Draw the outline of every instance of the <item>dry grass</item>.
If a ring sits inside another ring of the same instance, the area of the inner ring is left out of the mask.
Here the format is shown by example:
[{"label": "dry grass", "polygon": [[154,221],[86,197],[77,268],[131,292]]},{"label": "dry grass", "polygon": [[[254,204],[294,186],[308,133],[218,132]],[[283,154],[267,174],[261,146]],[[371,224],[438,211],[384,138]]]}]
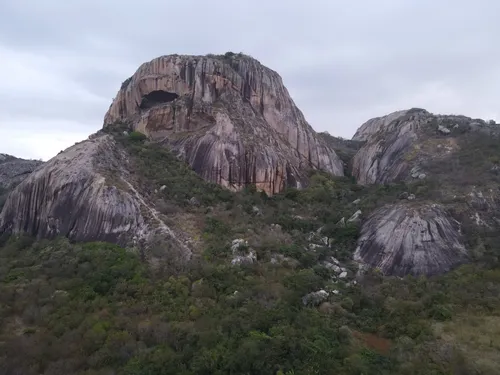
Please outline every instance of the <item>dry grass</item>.
[{"label": "dry grass", "polygon": [[193,213],[180,212],[173,215],[172,222],[177,230],[178,229],[184,233],[192,240],[192,244],[195,250],[200,251],[203,249],[204,245],[202,236],[205,223],[203,215]]},{"label": "dry grass", "polygon": [[496,374],[500,373],[500,316],[484,316],[464,315],[456,318],[449,322],[437,323],[434,326],[435,335],[441,340],[448,343],[452,343],[457,346],[464,352],[471,363],[481,374]]},{"label": "dry grass", "polygon": [[422,153],[426,156],[435,157],[433,158],[439,157],[446,156],[458,150],[459,146],[456,138],[430,138],[421,143],[420,149]]},{"label": "dry grass", "polygon": [[18,316],[14,316],[10,318],[5,320],[2,325],[3,330],[2,328],[3,333],[8,334],[12,334],[16,336],[22,336],[27,328],[27,327],[24,323],[22,318]]},{"label": "dry grass", "polygon": [[353,335],[363,346],[373,350],[383,355],[388,355],[390,351],[392,345],[391,341],[385,338],[369,333],[365,333],[357,331],[353,331]]}]

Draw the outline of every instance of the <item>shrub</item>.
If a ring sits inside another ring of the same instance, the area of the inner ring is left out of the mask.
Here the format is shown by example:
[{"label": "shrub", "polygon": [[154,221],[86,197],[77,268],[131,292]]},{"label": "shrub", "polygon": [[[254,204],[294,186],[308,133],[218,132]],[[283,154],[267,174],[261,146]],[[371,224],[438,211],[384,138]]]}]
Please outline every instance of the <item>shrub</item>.
[{"label": "shrub", "polygon": [[133,131],[129,133],[129,139],[132,141],[140,142],[146,140],[147,138],[148,137],[144,134],[140,132],[137,131]]}]

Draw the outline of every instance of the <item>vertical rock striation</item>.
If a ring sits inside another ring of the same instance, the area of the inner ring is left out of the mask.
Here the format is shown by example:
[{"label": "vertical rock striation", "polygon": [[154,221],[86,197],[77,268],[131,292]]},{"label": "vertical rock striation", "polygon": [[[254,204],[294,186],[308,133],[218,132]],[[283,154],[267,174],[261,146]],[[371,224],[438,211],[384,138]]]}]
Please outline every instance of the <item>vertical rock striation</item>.
[{"label": "vertical rock striation", "polygon": [[384,274],[402,276],[410,274],[415,275],[431,275],[443,273],[450,270],[455,266],[467,260],[467,251],[462,243],[458,223],[446,212],[442,206],[435,204],[397,204],[382,207],[375,211],[363,225],[354,259],[359,262],[381,270]]},{"label": "vertical rock striation", "polygon": [[88,139],[72,146],[42,165],[21,182],[10,194],[0,215],[0,233],[24,233],[41,238],[52,238],[58,236],[64,236],[76,241],[106,241],[126,245],[136,244],[140,246],[161,237],[168,240],[172,245],[182,250],[184,255],[190,256],[190,249],[160,218],[156,211],[134,187],[128,168],[127,155],[109,134],[96,134]]},{"label": "vertical rock striation", "polygon": [[423,109],[414,108],[409,110],[398,111],[385,116],[372,119],[363,124],[353,136],[353,140],[366,141],[354,156],[352,171],[359,184],[387,183],[401,181],[406,181],[418,178],[425,178],[425,165],[438,164],[447,159],[458,149],[461,141],[471,136],[480,137],[497,137],[500,133],[500,127],[494,124],[489,124],[482,120],[456,115],[438,115],[430,113]]},{"label": "vertical rock striation", "polygon": [[333,150],[316,134],[292,100],[279,75],[254,59],[244,55],[227,54],[223,56],[162,56],[140,66],[133,76],[124,82],[104,119],[104,127],[120,121],[132,124],[133,129],[147,134],[150,139],[167,143],[206,180],[237,190],[248,184],[253,184],[270,194],[282,191],[287,186],[300,187],[308,183],[307,172],[311,169],[320,169],[335,175],[343,175],[343,164]]},{"label": "vertical rock striation", "polygon": [[353,174],[360,184],[386,183],[399,180],[403,180],[407,177],[411,164],[406,155],[411,151],[413,146],[418,140],[418,130],[427,119],[429,112],[417,109],[395,112],[383,117],[376,118],[368,121],[359,128],[353,139],[367,141],[356,154],[353,159]]}]

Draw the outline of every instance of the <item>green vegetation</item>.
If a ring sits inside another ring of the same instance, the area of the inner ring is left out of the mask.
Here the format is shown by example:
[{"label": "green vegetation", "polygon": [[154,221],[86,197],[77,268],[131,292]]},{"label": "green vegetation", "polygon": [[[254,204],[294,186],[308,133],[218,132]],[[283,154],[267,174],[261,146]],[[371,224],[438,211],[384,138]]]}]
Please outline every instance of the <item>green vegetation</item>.
[{"label": "green vegetation", "polygon": [[144,134],[140,132],[136,131],[131,131],[128,136],[131,141],[143,141],[147,139],[147,136]]},{"label": "green vegetation", "polygon": [[[2,239],[0,246],[0,374],[46,375],[73,374],[83,375],[244,374],[446,375],[453,374],[498,374],[500,367],[500,284],[499,243],[494,236],[478,233],[473,240],[478,252],[477,261],[440,277],[426,278],[387,278],[374,271],[368,274],[357,284],[333,278],[333,272],[322,264],[333,256],[341,261],[351,276],[356,267],[350,260],[360,230],[356,223],[336,224],[361,209],[364,216],[383,204],[397,201],[402,191],[425,197],[437,188],[425,181],[370,187],[357,186],[351,178],[333,178],[321,173],[313,173],[309,187],[303,190],[290,189],[271,198],[250,186],[240,193],[231,193],[213,184],[206,183],[166,149],[139,137],[124,134],[127,125],[107,129],[127,152],[134,171],[134,182],[171,222],[198,240],[199,246],[191,261],[181,267],[173,261],[160,268],[149,267],[135,251],[103,243],[72,244],[63,238],[50,241],[36,241],[26,237]],[[255,251],[256,262],[234,266],[231,242],[237,238],[246,241],[241,249]],[[322,289],[338,291],[321,303],[304,305],[303,296]]]},{"label": "green vegetation", "polygon": [[[375,274],[369,276],[362,285],[354,287],[337,286],[342,294],[318,307],[303,307],[300,300],[303,293],[319,287],[326,280],[315,268],[279,266],[261,262],[247,267],[235,267],[218,261],[198,259],[181,275],[153,274],[140,261],[137,255],[115,246],[102,243],[70,244],[65,240],[34,242],[28,238],[9,240],[0,250],[0,317],[2,330],[0,336],[0,372],[4,374],[109,374],[112,368],[121,374],[272,374],[284,373],[305,374],[438,374],[475,373],[472,369],[480,369],[482,374],[496,374],[499,367],[500,333],[497,328],[500,317],[500,270],[496,264],[486,268],[465,266],[443,277],[431,279],[385,279]],[[222,230],[213,222],[207,225],[207,234],[220,234]]]},{"label": "green vegetation", "polygon": [[231,61],[236,58],[252,58],[252,57],[242,52],[236,53],[229,51],[224,54],[208,54],[207,57],[220,59],[223,60],[227,61]]},{"label": "green vegetation", "polygon": [[326,132],[321,132],[323,133],[318,133],[319,137],[323,139],[328,146],[335,150],[336,153],[342,161],[347,165],[346,171],[345,169],[346,174],[350,174],[350,170],[352,166],[350,165],[355,154],[361,147],[365,143],[362,141],[350,140],[332,136]]},{"label": "green vegetation", "polygon": [[492,137],[478,133],[470,133],[461,137],[454,152],[439,162],[429,163],[427,167],[433,174],[440,173],[440,182],[444,182],[450,186],[469,186],[490,187],[491,184],[497,186],[500,181],[500,174],[496,173],[492,173],[492,168],[499,166],[500,160],[500,145],[498,137]]}]

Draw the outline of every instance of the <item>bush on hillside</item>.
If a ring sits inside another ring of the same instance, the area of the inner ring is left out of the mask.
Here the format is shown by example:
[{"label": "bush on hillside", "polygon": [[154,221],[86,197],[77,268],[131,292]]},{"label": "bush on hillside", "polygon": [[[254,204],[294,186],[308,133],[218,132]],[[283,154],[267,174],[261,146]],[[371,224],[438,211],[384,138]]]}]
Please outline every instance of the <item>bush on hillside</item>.
[{"label": "bush on hillside", "polygon": [[136,131],[133,131],[129,133],[129,139],[132,141],[137,141],[137,142],[146,140],[147,138],[148,137],[144,134],[140,132]]}]

